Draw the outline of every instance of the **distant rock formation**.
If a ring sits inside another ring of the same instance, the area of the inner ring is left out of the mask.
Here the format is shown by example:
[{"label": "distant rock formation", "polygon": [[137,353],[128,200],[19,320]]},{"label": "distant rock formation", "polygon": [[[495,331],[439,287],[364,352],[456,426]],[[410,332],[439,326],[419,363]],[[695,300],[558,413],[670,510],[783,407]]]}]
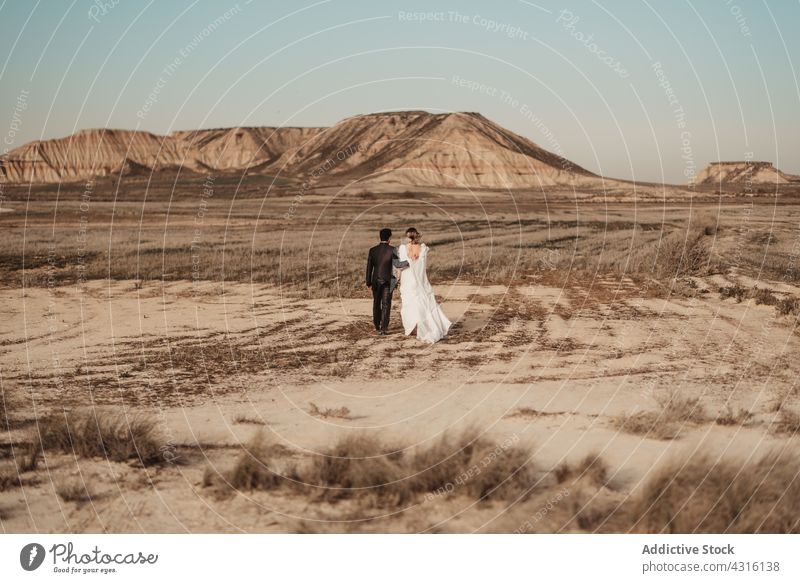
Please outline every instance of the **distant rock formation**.
[{"label": "distant rock formation", "polygon": [[800,177],[784,173],[776,168],[771,162],[759,161],[722,161],[709,164],[706,168],[697,175],[696,184],[738,183],[767,184],[785,184],[793,182],[800,182]]},{"label": "distant rock formation", "polygon": [[178,132],[165,137],[142,131],[118,130],[84,130],[64,138],[31,142],[0,157],[0,180],[12,183],[47,183],[84,180],[96,177],[141,172],[149,172],[181,167],[196,172],[224,172],[273,163],[289,148],[318,132],[317,128],[233,128]]},{"label": "distant rock formation", "polygon": [[610,182],[475,113],[430,114],[421,110],[361,115],[345,119],[330,128],[258,127],[181,131],[164,136],[141,131],[117,130],[85,130],[68,137],[29,143],[0,157],[0,181],[15,183],[45,183],[85,180],[95,177],[183,168],[197,172],[250,172],[293,178],[321,185],[350,183],[461,188],[534,188],[551,186],[602,187]]}]

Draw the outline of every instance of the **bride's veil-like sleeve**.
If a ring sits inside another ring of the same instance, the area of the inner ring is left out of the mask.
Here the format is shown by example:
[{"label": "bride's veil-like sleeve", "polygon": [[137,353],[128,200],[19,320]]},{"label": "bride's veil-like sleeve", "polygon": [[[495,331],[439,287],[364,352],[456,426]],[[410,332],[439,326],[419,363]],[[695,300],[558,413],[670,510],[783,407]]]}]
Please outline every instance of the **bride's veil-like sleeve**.
[{"label": "bride's veil-like sleeve", "polygon": [[430,286],[428,279],[427,272],[427,257],[429,248],[424,242],[421,246],[420,254],[420,258],[422,265],[422,277],[424,281],[425,285]]}]

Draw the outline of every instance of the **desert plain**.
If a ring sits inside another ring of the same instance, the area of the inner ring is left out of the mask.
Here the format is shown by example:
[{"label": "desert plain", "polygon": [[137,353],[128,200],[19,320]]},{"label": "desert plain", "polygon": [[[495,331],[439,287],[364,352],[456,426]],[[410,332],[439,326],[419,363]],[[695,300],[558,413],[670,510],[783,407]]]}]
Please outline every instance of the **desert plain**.
[{"label": "desert plain", "polygon": [[[793,191],[755,197],[710,189],[669,195],[654,188],[623,201],[600,192],[415,189],[374,193],[320,189],[304,192],[268,177],[188,174],[7,187],[1,216],[2,328],[0,332],[0,525],[5,532],[796,532],[798,483],[800,266],[800,200]],[[417,227],[431,248],[429,278],[454,328],[446,339],[432,346],[403,335],[396,293],[389,337],[376,337],[370,321],[371,296],[362,283],[366,252],[382,226],[393,228],[397,244],[407,226]]]}]

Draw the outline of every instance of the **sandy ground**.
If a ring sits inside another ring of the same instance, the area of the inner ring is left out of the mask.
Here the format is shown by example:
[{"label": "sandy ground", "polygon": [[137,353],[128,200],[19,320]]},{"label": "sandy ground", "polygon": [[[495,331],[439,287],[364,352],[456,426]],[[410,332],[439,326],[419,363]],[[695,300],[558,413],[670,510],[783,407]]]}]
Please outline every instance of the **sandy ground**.
[{"label": "sandy ground", "polygon": [[[229,468],[242,447],[257,431],[267,432],[298,460],[320,451],[348,432],[362,431],[410,447],[428,444],[447,431],[472,425],[497,441],[510,437],[529,447],[541,467],[548,468],[598,452],[611,469],[614,497],[623,498],[636,492],[649,471],[670,457],[700,451],[748,458],[798,440],[771,431],[775,403],[795,394],[800,369],[796,320],[776,315],[774,307],[720,298],[718,287],[729,282],[720,276],[696,281],[700,294],[668,300],[643,295],[631,281],[590,281],[564,289],[536,279],[521,287],[437,285],[435,289],[455,327],[450,338],[431,346],[403,336],[399,323],[399,297],[395,297],[391,336],[378,338],[370,329],[370,298],[303,300],[270,287],[243,284],[87,282],[84,286],[1,290],[0,368],[4,390],[18,394],[35,406],[36,415],[64,406],[76,408],[92,404],[112,410],[152,415],[181,462],[153,467],[51,454],[15,488],[0,492],[2,531],[79,532],[167,532],[341,530],[444,531],[509,530],[530,515],[530,508],[513,515],[497,504],[477,504],[446,498],[431,505],[365,512],[349,503],[319,504],[287,492],[241,492],[223,499],[202,485],[206,467]],[[683,425],[677,439],[663,440],[620,432],[613,419],[630,412],[657,409],[657,397],[671,390],[700,399],[709,421]],[[92,502],[64,502],[54,491],[66,479],[92,484]],[[5,451],[17,454],[31,427],[23,424],[2,436]],[[729,407],[753,413],[746,425],[723,426],[713,421]],[[312,415],[312,403],[320,409],[348,408],[342,417]],[[799,288],[775,285],[774,291],[800,297]]]}]

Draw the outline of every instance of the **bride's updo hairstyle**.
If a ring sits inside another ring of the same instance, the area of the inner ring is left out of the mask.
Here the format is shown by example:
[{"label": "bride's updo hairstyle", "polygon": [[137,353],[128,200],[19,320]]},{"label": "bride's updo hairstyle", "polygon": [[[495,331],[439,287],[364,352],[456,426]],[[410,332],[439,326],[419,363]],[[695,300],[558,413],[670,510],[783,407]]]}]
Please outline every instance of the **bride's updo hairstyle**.
[{"label": "bride's updo hairstyle", "polygon": [[421,244],[421,234],[417,230],[417,229],[412,227],[406,230],[406,235],[411,243],[416,244]]}]

